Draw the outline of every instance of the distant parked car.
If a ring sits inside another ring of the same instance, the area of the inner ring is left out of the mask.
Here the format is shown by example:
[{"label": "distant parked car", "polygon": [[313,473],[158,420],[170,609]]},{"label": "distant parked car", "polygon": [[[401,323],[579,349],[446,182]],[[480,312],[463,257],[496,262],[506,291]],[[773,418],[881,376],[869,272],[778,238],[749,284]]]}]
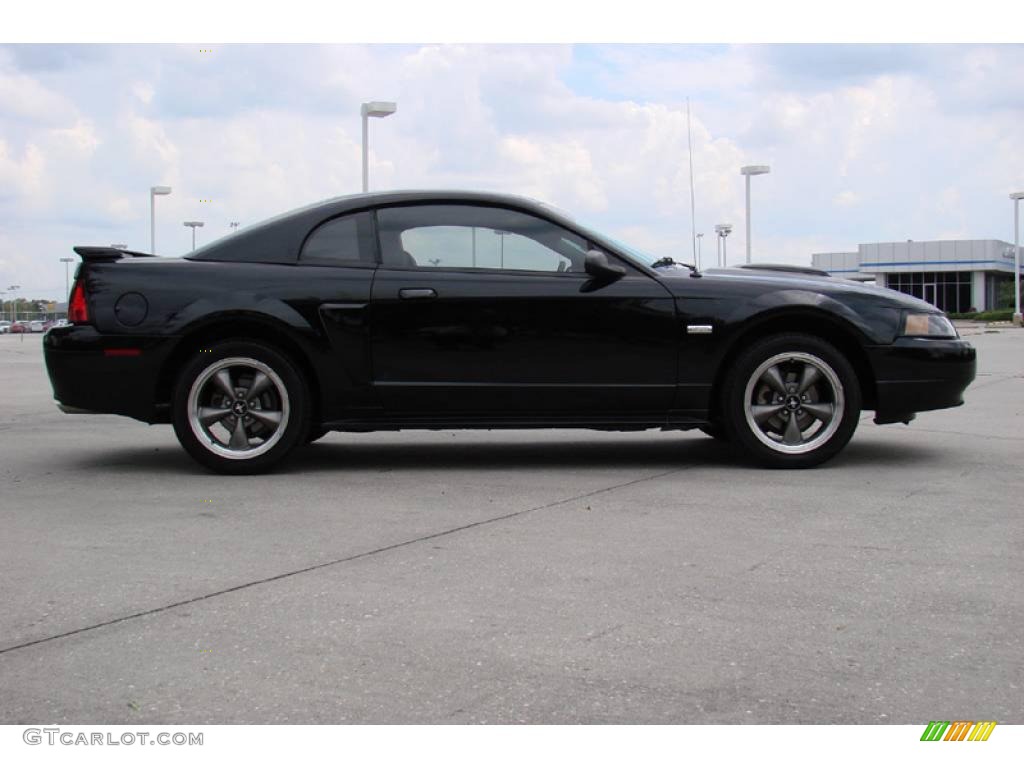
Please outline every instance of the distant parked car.
[{"label": "distant parked car", "polygon": [[33,320],[28,322],[29,331],[33,333],[44,333],[43,321],[37,320]]},{"label": "distant parked car", "polygon": [[4,334],[9,333],[11,324],[9,321],[0,321],[0,334]]},{"label": "distant parked car", "polygon": [[9,332],[12,333],[25,333],[29,332],[27,325],[24,321],[15,321],[10,325]]}]

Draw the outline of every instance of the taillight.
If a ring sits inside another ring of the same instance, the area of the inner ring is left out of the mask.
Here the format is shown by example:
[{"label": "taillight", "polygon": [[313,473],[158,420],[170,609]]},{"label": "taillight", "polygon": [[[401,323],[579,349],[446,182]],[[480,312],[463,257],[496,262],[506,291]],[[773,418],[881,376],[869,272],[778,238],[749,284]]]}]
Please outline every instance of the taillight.
[{"label": "taillight", "polygon": [[80,280],[76,280],[75,284],[70,297],[68,309],[68,318],[71,323],[89,323],[88,309],[83,284]]}]

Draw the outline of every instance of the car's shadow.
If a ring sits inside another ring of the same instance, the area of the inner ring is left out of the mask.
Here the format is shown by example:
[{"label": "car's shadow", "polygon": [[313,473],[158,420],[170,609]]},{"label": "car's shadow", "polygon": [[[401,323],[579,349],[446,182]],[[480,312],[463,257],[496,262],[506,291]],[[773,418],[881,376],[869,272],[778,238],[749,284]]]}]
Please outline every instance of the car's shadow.
[{"label": "car's shadow", "polygon": [[[283,476],[357,469],[369,471],[424,470],[578,469],[613,468],[731,467],[741,470],[758,469],[735,455],[730,446],[695,432],[667,438],[623,438],[536,440],[503,440],[496,435],[486,442],[471,440],[449,442],[427,441],[410,432],[408,441],[381,442],[360,440],[360,435],[331,435],[317,443],[295,450],[273,473]],[[949,458],[949,449],[856,436],[841,454],[815,471],[838,471],[851,468],[917,466]],[[187,474],[206,473],[181,450],[171,446],[157,450],[119,449],[93,452],[74,462],[83,470],[156,474]]]}]

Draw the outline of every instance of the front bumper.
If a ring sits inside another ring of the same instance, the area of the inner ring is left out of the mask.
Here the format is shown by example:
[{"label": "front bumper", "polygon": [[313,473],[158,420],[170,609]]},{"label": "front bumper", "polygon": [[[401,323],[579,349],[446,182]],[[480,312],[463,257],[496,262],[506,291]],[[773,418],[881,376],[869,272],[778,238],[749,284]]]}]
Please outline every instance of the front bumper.
[{"label": "front bumper", "polygon": [[99,334],[92,326],[68,326],[50,329],[43,339],[44,358],[55,397],[61,410],[67,413],[89,412],[123,415],[151,423],[167,421],[166,405],[158,402],[158,384],[161,372],[173,345],[173,339]]},{"label": "front bumper", "polygon": [[890,345],[869,347],[868,351],[876,382],[876,412],[884,419],[926,411],[963,405],[963,393],[976,376],[976,350],[970,343],[959,339],[932,339],[909,337],[901,337]]}]

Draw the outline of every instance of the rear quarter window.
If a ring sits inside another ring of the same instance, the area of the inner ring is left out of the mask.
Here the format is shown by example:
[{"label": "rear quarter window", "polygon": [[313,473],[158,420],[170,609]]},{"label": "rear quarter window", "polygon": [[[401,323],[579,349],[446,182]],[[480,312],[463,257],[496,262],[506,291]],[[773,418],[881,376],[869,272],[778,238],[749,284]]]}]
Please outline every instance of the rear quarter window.
[{"label": "rear quarter window", "polygon": [[318,225],[310,234],[303,245],[299,259],[300,263],[342,266],[373,266],[375,261],[373,253],[371,223],[368,215],[363,213],[338,217]]}]

